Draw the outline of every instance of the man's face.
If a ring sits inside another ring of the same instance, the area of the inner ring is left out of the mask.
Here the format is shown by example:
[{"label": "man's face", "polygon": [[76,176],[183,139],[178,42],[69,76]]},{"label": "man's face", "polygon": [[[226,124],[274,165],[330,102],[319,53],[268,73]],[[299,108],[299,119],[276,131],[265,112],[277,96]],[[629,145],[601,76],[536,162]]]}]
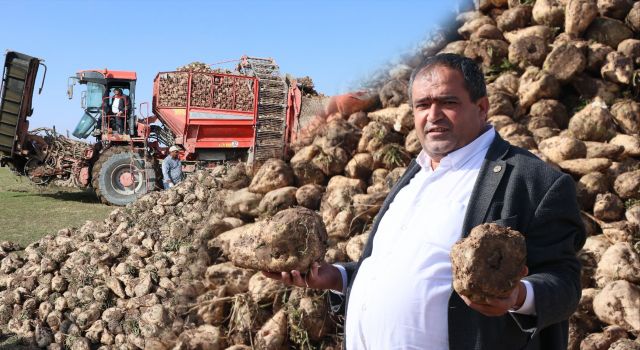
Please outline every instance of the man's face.
[{"label": "man's face", "polygon": [[480,135],[486,124],[488,105],[488,100],[485,96],[473,103],[464,85],[464,79],[461,73],[453,69],[442,66],[429,67],[418,74],[415,79],[412,88],[412,101],[415,125],[421,145],[430,158],[438,162],[446,155],[468,144]]},{"label": "man's face", "polygon": [[171,151],[170,154],[173,159],[177,159],[178,157],[179,152],[177,151]]},{"label": "man's face", "polygon": [[121,95],[121,94],[120,90],[114,90],[114,95],[117,97]]}]

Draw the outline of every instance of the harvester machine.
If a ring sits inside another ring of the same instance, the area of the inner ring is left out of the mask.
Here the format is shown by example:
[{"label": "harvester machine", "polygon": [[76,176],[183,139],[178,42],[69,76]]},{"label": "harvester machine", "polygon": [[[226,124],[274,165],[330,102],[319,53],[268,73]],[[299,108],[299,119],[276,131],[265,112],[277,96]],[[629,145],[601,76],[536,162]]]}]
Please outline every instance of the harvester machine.
[{"label": "harvester machine", "polygon": [[[159,187],[161,161],[167,154],[168,146],[177,145],[183,149],[180,155],[185,171],[214,166],[226,161],[245,161],[255,171],[268,158],[282,158],[287,155],[289,142],[295,137],[295,128],[301,109],[301,94],[295,80],[283,78],[274,59],[242,56],[234,72],[208,69],[161,72],[155,77],[153,86],[152,115],[148,114],[149,104],[142,103],[135,109],[136,72],[101,69],[81,71],[69,79],[68,94],[72,99],[75,84],[85,87],[81,94],[81,104],[83,115],[73,133],[74,139],[64,137],[51,129],[38,129],[28,132],[27,117],[31,115],[31,99],[37,68],[42,60],[14,52],[7,52],[0,101],[0,158],[3,164],[38,184],[61,181],[80,187],[92,187],[104,204],[125,205],[140,196]],[[117,88],[123,93],[117,97],[124,98],[124,110],[119,112],[113,108],[114,92]],[[78,141],[95,136],[95,143]]]}]

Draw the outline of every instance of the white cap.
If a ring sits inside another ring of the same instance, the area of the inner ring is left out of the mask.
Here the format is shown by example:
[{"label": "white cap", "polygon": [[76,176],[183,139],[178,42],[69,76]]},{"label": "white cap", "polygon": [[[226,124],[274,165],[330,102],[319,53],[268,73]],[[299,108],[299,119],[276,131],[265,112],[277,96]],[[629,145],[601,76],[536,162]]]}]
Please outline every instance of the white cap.
[{"label": "white cap", "polygon": [[178,146],[174,145],[169,148],[169,152],[180,151],[180,148]]}]

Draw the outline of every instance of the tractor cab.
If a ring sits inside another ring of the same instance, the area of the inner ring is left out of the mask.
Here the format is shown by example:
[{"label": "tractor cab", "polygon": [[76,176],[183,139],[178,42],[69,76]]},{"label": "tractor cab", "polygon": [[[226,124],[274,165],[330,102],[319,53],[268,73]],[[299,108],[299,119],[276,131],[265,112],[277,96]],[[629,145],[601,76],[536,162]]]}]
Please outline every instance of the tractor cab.
[{"label": "tractor cab", "polygon": [[135,95],[136,73],[128,71],[112,71],[106,69],[102,70],[88,70],[78,72],[75,77],[70,77],[67,94],[70,100],[73,96],[73,88],[76,83],[86,86],[81,95],[81,106],[83,110],[83,114],[73,133],[75,137],[83,139],[92,135],[101,140],[125,141],[136,136],[136,119],[134,105]]}]

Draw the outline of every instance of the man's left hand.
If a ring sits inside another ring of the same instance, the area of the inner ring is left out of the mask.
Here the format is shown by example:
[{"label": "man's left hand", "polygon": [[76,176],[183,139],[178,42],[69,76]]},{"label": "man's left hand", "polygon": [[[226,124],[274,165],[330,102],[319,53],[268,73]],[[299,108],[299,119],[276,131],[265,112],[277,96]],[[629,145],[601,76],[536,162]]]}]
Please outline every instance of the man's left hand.
[{"label": "man's left hand", "polygon": [[[518,285],[510,292],[506,295],[502,297],[487,298],[484,303],[480,303],[474,302],[462,295],[459,295],[469,307],[483,314],[483,315],[492,317],[501,316],[512,310],[517,310],[523,305],[527,295],[526,288],[523,282],[519,281]],[[526,265],[522,270],[521,278],[528,275],[528,269]]]},{"label": "man's left hand", "polygon": [[522,306],[526,297],[526,288],[523,282],[520,281],[517,287],[512,290],[508,296],[496,298],[488,298],[485,303],[477,303],[472,301],[466,297],[461,295],[461,297],[469,307],[483,314],[483,315],[492,317],[505,315],[510,310],[517,309]]}]

